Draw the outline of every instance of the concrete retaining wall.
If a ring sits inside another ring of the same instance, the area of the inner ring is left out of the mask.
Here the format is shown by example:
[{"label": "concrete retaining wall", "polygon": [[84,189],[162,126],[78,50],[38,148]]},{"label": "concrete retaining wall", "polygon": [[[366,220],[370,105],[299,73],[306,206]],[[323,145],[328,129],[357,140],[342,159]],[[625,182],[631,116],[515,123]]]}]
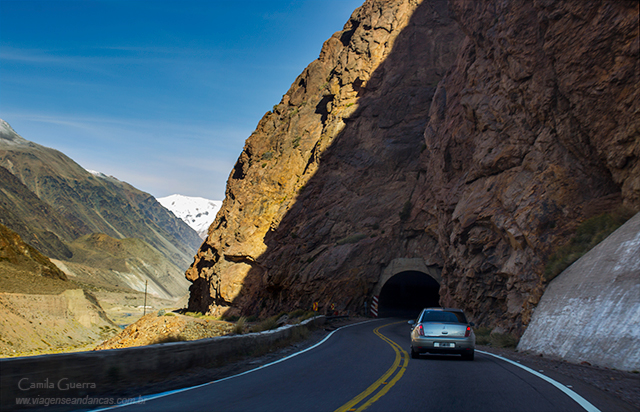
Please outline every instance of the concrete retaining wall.
[{"label": "concrete retaining wall", "polygon": [[212,367],[223,364],[228,360],[251,353],[289,339],[297,328],[306,327],[316,327],[325,323],[325,317],[321,316],[305,321],[298,325],[289,325],[267,332],[209,338],[196,341],[159,344],[147,346],[97,351],[0,359],[1,393],[0,410],[19,409],[15,399],[19,397],[46,398],[74,398],[112,393],[116,390],[143,385],[195,367]]},{"label": "concrete retaining wall", "polygon": [[559,357],[574,363],[585,361],[595,365],[629,371],[640,370],[640,212],[624,225],[563,272],[549,284],[518,346],[519,350],[532,352]]}]

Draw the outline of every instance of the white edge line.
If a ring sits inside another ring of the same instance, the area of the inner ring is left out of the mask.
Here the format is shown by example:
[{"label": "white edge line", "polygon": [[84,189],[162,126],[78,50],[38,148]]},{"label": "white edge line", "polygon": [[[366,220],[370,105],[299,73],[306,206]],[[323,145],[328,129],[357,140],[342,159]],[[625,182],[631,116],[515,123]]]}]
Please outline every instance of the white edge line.
[{"label": "white edge line", "polygon": [[534,370],[528,367],[503,357],[498,355],[476,349],[476,352],[492,356],[519,367],[551,384],[560,390],[580,405],[584,409],[589,412],[601,412],[601,411],[581,396],[564,385],[554,380],[549,377]]},{"label": "white edge line", "polygon": [[114,406],[106,408],[97,409],[93,409],[90,411],[94,412],[110,410],[146,402],[152,400],[199,388],[216,383],[228,380],[248,374],[265,368],[287,360],[306,352],[316,348],[324,343],[336,332],[342,329],[374,321],[380,319],[373,319],[343,326],[329,333],[324,339],[312,346],[283,358],[247,371],[234,375],[198,385],[159,393],[137,398],[134,402]]}]

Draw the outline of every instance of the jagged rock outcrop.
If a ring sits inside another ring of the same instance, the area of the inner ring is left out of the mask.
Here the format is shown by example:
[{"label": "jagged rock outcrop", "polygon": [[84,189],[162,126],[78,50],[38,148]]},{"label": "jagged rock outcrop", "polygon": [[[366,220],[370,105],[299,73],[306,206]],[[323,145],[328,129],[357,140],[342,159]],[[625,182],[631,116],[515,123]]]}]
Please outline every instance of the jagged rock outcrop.
[{"label": "jagged rock outcrop", "polygon": [[325,302],[336,300],[343,306],[361,305],[380,271],[405,241],[400,235],[398,213],[414,189],[419,169],[419,156],[430,103],[437,84],[453,61],[463,34],[449,17],[445,1],[419,4],[415,1],[369,1],[353,13],[343,30],[326,41],[318,59],[307,67],[273,111],[265,115],[249,139],[229,178],[225,201],[187,276],[192,283],[189,307],[193,310],[223,312],[232,304],[247,311],[274,310],[278,307],[308,306],[314,300]]},{"label": "jagged rock outcrop", "polygon": [[630,2],[538,2],[520,1],[494,2],[371,0],[355,11],[343,30],[324,43],[320,56],[301,74],[274,110],[266,114],[250,137],[229,178],[225,202],[186,276],[192,282],[189,309],[215,313],[230,312],[257,314],[308,306],[315,300],[326,306],[336,302],[341,309],[359,310],[375,288],[385,268],[396,258],[418,258],[441,271],[440,303],[465,308],[476,322],[521,333],[544,289],[542,271],[548,255],[570,235],[581,220],[623,204],[636,210],[640,207],[640,155],[638,105],[638,5]]}]

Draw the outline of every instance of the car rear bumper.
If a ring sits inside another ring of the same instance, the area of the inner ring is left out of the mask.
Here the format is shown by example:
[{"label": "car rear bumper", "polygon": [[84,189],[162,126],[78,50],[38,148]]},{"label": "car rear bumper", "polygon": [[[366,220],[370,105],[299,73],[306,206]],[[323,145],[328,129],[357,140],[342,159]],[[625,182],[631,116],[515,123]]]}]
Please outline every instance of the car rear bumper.
[{"label": "car rear bumper", "polygon": [[[469,353],[475,349],[475,342],[471,339],[453,339],[431,338],[423,338],[421,339],[412,339],[411,346],[413,351],[419,353],[451,353],[458,354]],[[455,345],[453,346],[443,347],[442,344]]]}]

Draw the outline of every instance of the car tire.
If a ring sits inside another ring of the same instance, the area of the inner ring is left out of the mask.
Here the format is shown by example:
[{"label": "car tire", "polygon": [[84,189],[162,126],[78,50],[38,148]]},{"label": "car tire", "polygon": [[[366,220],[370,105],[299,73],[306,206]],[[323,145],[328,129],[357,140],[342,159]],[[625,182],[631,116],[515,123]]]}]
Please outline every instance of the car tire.
[{"label": "car tire", "polygon": [[470,360],[470,361],[474,360],[474,350],[471,350],[470,353],[464,353],[462,354],[462,358],[465,360]]},{"label": "car tire", "polygon": [[419,357],[419,353],[414,351],[412,347],[410,351],[411,353],[411,358],[414,359],[418,359]]}]

